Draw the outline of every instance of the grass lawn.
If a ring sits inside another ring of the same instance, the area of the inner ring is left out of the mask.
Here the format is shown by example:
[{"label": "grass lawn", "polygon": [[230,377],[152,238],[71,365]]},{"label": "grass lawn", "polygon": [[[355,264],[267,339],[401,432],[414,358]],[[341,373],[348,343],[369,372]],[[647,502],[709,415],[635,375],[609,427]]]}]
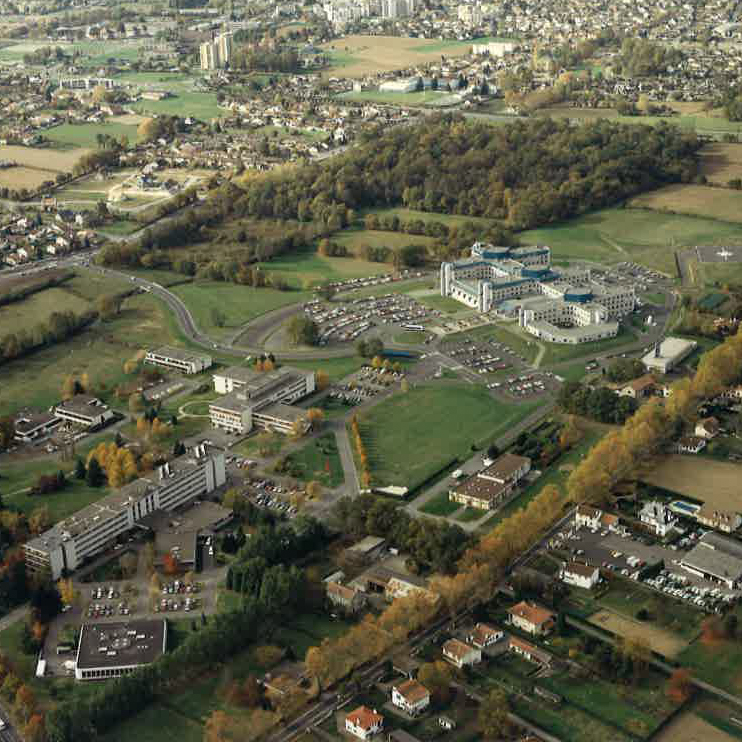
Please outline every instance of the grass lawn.
[{"label": "grass lawn", "polygon": [[267,273],[278,273],[294,288],[307,288],[329,282],[333,282],[356,278],[363,278],[388,273],[390,269],[389,265],[382,263],[365,261],[351,257],[324,257],[315,252],[303,251],[291,255],[281,256],[260,264],[260,268]]},{"label": "grass lawn", "polygon": [[39,323],[46,323],[53,312],[71,311],[76,314],[80,314],[89,308],[90,304],[87,300],[76,295],[63,284],[58,287],[48,288],[29,296],[21,301],[17,301],[0,307],[0,337],[17,331],[22,328],[29,329]]},{"label": "grass lawn", "polygon": [[473,224],[484,227],[490,226],[497,223],[496,220],[483,217],[456,215],[446,214],[416,210],[402,207],[391,207],[382,209],[370,209],[362,211],[362,216],[369,214],[374,214],[380,217],[390,217],[397,216],[401,222],[421,221],[426,223],[431,222],[438,222],[450,227],[456,226],[457,227],[466,224]]},{"label": "grass lawn", "polygon": [[[370,230],[354,227],[349,227],[332,235],[330,240],[344,246],[350,251],[354,251],[365,245],[375,248],[384,247],[394,250],[410,245],[418,245],[427,246],[435,244],[437,240],[431,237],[379,230]],[[380,264],[386,266],[385,272],[390,272],[390,264]]]},{"label": "grass lawn", "polygon": [[129,742],[134,739],[140,742],[162,742],[166,739],[176,739],[180,742],[202,742],[204,735],[203,726],[182,714],[160,703],[155,703],[127,719],[124,723],[119,725],[112,731],[101,738],[102,742]]},{"label": "grass lawn", "polygon": [[445,313],[456,313],[468,310],[468,308],[456,300],[438,295],[423,296],[415,297],[419,303]]},{"label": "grass lawn", "polygon": [[460,503],[452,502],[449,498],[448,492],[444,491],[429,500],[419,511],[426,514],[446,517],[451,515],[462,507]]},{"label": "grass lawn", "polygon": [[[230,283],[207,281],[200,281],[177,286],[171,290],[184,301],[193,315],[199,328],[207,334],[222,337],[232,334],[235,330],[264,313],[292,304],[303,302],[311,297],[311,292],[293,291],[283,291],[267,288],[254,288]],[[214,312],[221,312],[224,317],[224,326],[218,327],[214,321]]]},{"label": "grass lawn", "polygon": [[674,250],[679,247],[706,244],[734,244],[742,239],[742,226],[707,218],[663,213],[642,209],[620,209],[614,208],[591,213],[554,226],[521,232],[518,237],[525,244],[545,244],[551,246],[554,259],[586,259],[609,263],[633,260],[669,274],[675,275]]},{"label": "grass lawn", "polygon": [[119,219],[108,223],[102,228],[98,230],[104,234],[119,236],[127,236],[132,234],[140,229],[143,226],[137,222],[126,219]]},{"label": "grass lawn", "polygon": [[630,202],[631,207],[644,208],[660,212],[692,215],[738,223],[742,221],[742,193],[731,189],[689,184],[674,184],[636,196]]},{"label": "grass lawn", "polygon": [[376,484],[414,487],[426,480],[457,457],[464,458],[471,452],[471,446],[487,443],[510,428],[534,410],[536,404],[510,405],[496,401],[483,388],[466,384],[452,384],[445,387],[421,386],[393,396],[358,417],[362,435],[367,448],[372,476]]},{"label": "grass lawn", "polygon": [[334,433],[328,433],[309,442],[304,446],[288,455],[287,464],[292,476],[306,482],[314,480],[329,488],[335,488],[344,482],[343,470],[337,447]]},{"label": "grass lawn", "polygon": [[546,343],[546,352],[540,365],[545,366],[578,358],[587,358],[630,343],[636,340],[636,336],[624,326],[620,326],[618,335],[616,337],[598,341],[573,345],[566,345],[550,343]]},{"label": "grass lawn", "polygon": [[486,511],[481,509],[470,507],[466,507],[462,512],[455,517],[455,520],[464,523],[475,521],[481,519],[486,515]]},{"label": "grass lawn", "polygon": [[736,641],[720,640],[712,645],[708,645],[699,639],[692,643],[675,658],[679,665],[690,669],[693,675],[714,685],[734,694],[739,694],[742,689],[742,645]]},{"label": "grass lawn", "polygon": [[426,337],[426,333],[413,331],[403,331],[393,336],[393,342],[402,345],[422,345]]},{"label": "grass lawn", "polygon": [[82,148],[96,148],[96,134],[104,134],[118,138],[125,135],[131,143],[135,143],[137,139],[137,127],[132,125],[116,123],[86,123],[84,124],[61,124],[45,131],[43,135],[53,143],[63,147]]},{"label": "grass lawn", "polygon": [[211,93],[182,90],[173,91],[175,96],[158,101],[144,100],[132,105],[133,109],[145,115],[184,115],[185,111],[188,115],[207,122],[214,118],[218,118],[226,115],[227,111],[218,106],[215,94]]},{"label": "grass lawn", "polygon": [[346,357],[331,358],[316,360],[292,360],[289,365],[299,368],[308,370],[321,371],[327,373],[331,382],[335,382],[340,380],[359,369],[367,361],[357,356],[350,356]]}]

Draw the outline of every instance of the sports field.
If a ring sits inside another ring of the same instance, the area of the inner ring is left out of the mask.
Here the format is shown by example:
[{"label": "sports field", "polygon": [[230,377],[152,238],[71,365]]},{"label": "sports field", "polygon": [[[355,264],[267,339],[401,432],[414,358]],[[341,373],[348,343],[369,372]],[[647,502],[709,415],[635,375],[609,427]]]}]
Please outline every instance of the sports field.
[{"label": "sports field", "polygon": [[647,641],[651,649],[669,658],[673,658],[688,645],[688,641],[676,634],[648,622],[641,622],[621,615],[611,610],[604,609],[591,616],[589,621],[597,626],[624,638],[635,639],[643,639]]},{"label": "sports field", "polygon": [[0,147],[0,159],[16,161],[19,165],[57,172],[69,172],[85,151],[80,150],[68,151],[20,146],[16,145],[5,145]]},{"label": "sports field", "polygon": [[549,227],[525,231],[518,235],[523,244],[545,244],[551,246],[554,259],[585,259],[608,263],[632,260],[670,274],[675,274],[674,250],[682,246],[693,246],[701,244],[733,244],[742,240],[742,226],[712,219],[676,214],[668,214],[642,209],[623,209],[615,208],[602,210]]},{"label": "sports field", "polygon": [[[285,306],[305,301],[313,295],[308,291],[283,291],[267,288],[254,288],[235,284],[204,281],[175,286],[172,291],[182,299],[193,315],[198,327],[207,334],[223,337],[233,334],[240,327],[255,318],[269,311]],[[215,321],[218,313],[222,313],[224,320],[223,326],[219,326]]]},{"label": "sports field", "polygon": [[650,484],[690,497],[718,508],[738,511],[742,502],[742,495],[740,491],[740,483],[742,479],[742,466],[734,463],[696,456],[675,454],[667,457],[658,463],[644,476],[644,480]]},{"label": "sports field", "polygon": [[[173,96],[158,101],[148,100],[143,100],[132,105],[134,109],[142,113],[151,114],[182,115],[186,114],[207,122],[214,118],[222,117],[228,112],[218,106],[215,94],[184,90],[175,92]],[[167,83],[163,83],[163,87],[170,90]]]},{"label": "sports field", "polygon": [[341,70],[344,77],[357,78],[383,71],[395,70],[432,62],[440,62],[441,55],[454,57],[466,55],[471,49],[473,43],[480,43],[494,39],[478,39],[462,42],[454,40],[446,41],[400,37],[351,35],[322,45],[322,49],[329,54],[331,67],[326,74],[330,75]]},{"label": "sports field", "polygon": [[742,191],[698,185],[674,184],[657,190],[648,192],[635,197],[630,201],[629,206],[658,211],[717,219],[722,221],[742,223]]},{"label": "sports field", "polygon": [[260,264],[260,268],[267,273],[279,273],[292,287],[301,288],[354,278],[361,278],[389,272],[390,268],[388,264],[366,261],[350,257],[328,257],[320,255],[315,252],[305,251],[275,258],[268,262]]},{"label": "sports field", "polygon": [[[536,404],[510,405],[499,402],[489,395],[484,388],[467,384],[452,384],[444,386],[419,386],[405,393],[395,394],[358,417],[363,440],[368,452],[374,484],[407,486],[413,488],[427,479],[456,457],[463,458],[470,455],[472,444],[481,445],[510,429],[535,409]],[[419,445],[410,446],[410,441],[418,441]]]},{"label": "sports field", "polygon": [[[123,135],[133,144],[137,139],[137,127],[132,125],[109,123],[98,124],[89,123],[85,124],[63,124],[44,131],[44,136],[57,146],[64,148],[96,148],[96,138],[97,134],[105,134],[120,139]],[[81,157],[79,152],[77,158]]]}]

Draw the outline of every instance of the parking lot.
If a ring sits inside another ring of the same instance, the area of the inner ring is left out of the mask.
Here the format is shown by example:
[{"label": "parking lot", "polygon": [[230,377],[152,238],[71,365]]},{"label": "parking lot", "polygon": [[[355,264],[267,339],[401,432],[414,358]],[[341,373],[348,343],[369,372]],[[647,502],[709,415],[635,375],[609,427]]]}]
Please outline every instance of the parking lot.
[{"label": "parking lot", "polygon": [[[656,543],[649,537],[640,538],[633,536],[625,529],[617,534],[608,530],[594,531],[588,528],[572,526],[556,535],[550,541],[549,547],[568,552],[578,561],[613,571],[627,578],[641,581],[646,587],[691,604],[706,612],[714,612],[742,595],[741,591],[730,590],[714,582],[695,576],[680,566],[681,557],[694,546],[705,530],[698,528],[691,528],[677,544],[665,546]],[[640,580],[640,573],[645,567],[655,565],[663,561],[664,567],[656,576]]]}]

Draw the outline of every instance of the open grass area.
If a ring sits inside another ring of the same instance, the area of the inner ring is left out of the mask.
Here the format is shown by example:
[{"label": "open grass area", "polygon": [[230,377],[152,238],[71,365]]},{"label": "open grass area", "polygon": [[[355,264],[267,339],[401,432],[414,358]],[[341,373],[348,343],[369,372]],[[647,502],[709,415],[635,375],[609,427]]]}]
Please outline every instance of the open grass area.
[{"label": "open grass area", "polygon": [[335,382],[358,370],[366,361],[358,356],[347,356],[349,357],[332,358],[313,360],[293,360],[289,365],[299,368],[310,370],[320,371],[327,373],[331,382]]},{"label": "open grass area", "polygon": [[[344,246],[350,251],[354,251],[364,246],[375,248],[384,247],[394,250],[410,245],[417,245],[428,246],[436,243],[434,238],[425,236],[377,230],[370,230],[354,227],[350,227],[332,235],[331,240]],[[390,266],[386,264],[386,271],[390,271]]]},{"label": "open grass area", "polygon": [[330,282],[340,281],[355,278],[363,278],[387,273],[391,270],[388,264],[367,261],[351,257],[326,257],[315,252],[304,251],[293,254],[277,257],[268,262],[260,263],[260,268],[267,273],[278,273],[294,288],[307,288]]},{"label": "open grass area", "polygon": [[[300,291],[281,291],[269,288],[254,288],[231,283],[200,281],[177,286],[171,290],[182,299],[192,314],[199,328],[207,334],[222,337],[232,334],[239,328],[264,313],[289,305],[305,301],[311,297],[311,293]],[[223,326],[216,325],[217,313],[221,313],[224,319]]]},{"label": "open grass area", "polygon": [[737,641],[721,640],[708,644],[699,639],[692,643],[676,657],[677,662],[682,666],[690,669],[693,675],[733,694],[739,694],[742,689],[742,645]]},{"label": "open grass area", "polygon": [[486,511],[478,508],[466,507],[459,514],[455,516],[455,520],[463,523],[467,523],[482,519],[486,515]]},{"label": "open grass area", "polygon": [[675,276],[674,250],[679,247],[706,244],[734,244],[742,239],[742,226],[705,218],[674,214],[666,214],[643,209],[607,209],[573,219],[557,225],[523,232],[518,235],[523,244],[545,244],[551,246],[554,259],[584,259],[610,263],[632,260]]},{"label": "open grass area", "polygon": [[422,513],[439,516],[446,517],[451,515],[462,507],[459,503],[450,501],[448,492],[444,491],[429,500],[420,510]]},{"label": "open grass area", "polygon": [[87,123],[84,124],[61,124],[45,131],[44,136],[55,144],[65,148],[86,148],[90,149],[96,147],[96,134],[103,134],[112,136],[118,139],[125,135],[131,143],[135,143],[137,139],[137,126],[113,123],[103,123],[99,124]]},{"label": "open grass area", "polygon": [[422,221],[426,223],[431,222],[438,222],[450,227],[456,227],[465,224],[473,224],[486,227],[496,223],[496,220],[482,217],[457,215],[439,213],[422,211],[400,207],[388,207],[390,208],[364,210],[361,215],[374,214],[380,217],[390,217],[397,216],[401,222]]},{"label": "open grass area", "polygon": [[129,742],[134,739],[140,742],[162,742],[166,739],[176,739],[180,742],[202,742],[204,735],[203,726],[175,710],[167,707],[161,703],[151,705],[128,719],[112,731],[101,738],[103,742]]},{"label": "open grass area", "polygon": [[391,397],[358,417],[361,432],[368,454],[372,477],[376,484],[414,487],[422,483],[456,458],[463,458],[471,452],[471,446],[487,443],[516,424],[534,410],[535,404],[509,405],[496,401],[483,388],[465,384],[452,384],[444,387],[420,386]]},{"label": "open grass area", "polygon": [[730,179],[742,178],[742,145],[735,143],[728,143],[715,142],[707,144],[699,153],[701,172],[711,183],[726,185]]},{"label": "open grass area", "polygon": [[120,314],[110,321],[93,325],[64,342],[47,347],[22,358],[0,366],[0,415],[11,414],[23,406],[38,410],[45,409],[59,401],[63,382],[67,376],[88,374],[93,392],[111,402],[114,388],[125,379],[123,363],[143,348],[151,345],[170,344],[183,345],[172,318],[162,303],[153,296],[140,294],[126,299]]},{"label": "open grass area", "polygon": [[[159,101],[143,100],[132,105],[133,109],[143,114],[150,115],[188,115],[200,120],[206,121],[223,116],[228,112],[224,109],[220,108],[217,103],[216,94],[196,91],[178,90],[172,96]],[[170,89],[165,82],[163,89]]]},{"label": "open grass area", "polygon": [[328,433],[310,441],[306,445],[290,454],[286,458],[287,467],[293,477],[306,482],[314,480],[329,488],[335,488],[344,482],[343,470],[334,433]]},{"label": "open grass area", "polygon": [[432,295],[417,296],[415,297],[420,303],[433,309],[436,309],[442,312],[451,314],[465,311],[469,308],[457,301],[448,297],[431,294]]},{"label": "open grass area", "polygon": [[53,312],[71,311],[78,315],[90,307],[89,302],[73,294],[64,285],[57,287],[49,288],[34,294],[21,301],[11,303],[0,307],[0,337],[17,331],[22,328],[30,329],[32,324],[45,323]]},{"label": "open grass area", "polygon": [[546,349],[541,365],[546,366],[579,358],[588,358],[631,343],[636,340],[635,334],[622,325],[619,329],[619,333],[613,338],[592,342],[570,345],[554,343],[545,343]]},{"label": "open grass area", "polygon": [[[0,147],[0,158],[15,161],[21,166],[25,165],[31,168],[57,172],[70,172],[75,164],[84,152],[78,150],[59,151],[51,148],[35,147],[28,147],[17,145],[5,145]],[[44,180],[53,178],[45,175]]]},{"label": "open grass area", "polygon": [[648,209],[665,213],[685,214],[731,222],[742,223],[742,192],[725,188],[716,188],[708,186],[685,184],[674,184],[636,196],[628,203],[631,207]]},{"label": "open grass area", "polygon": [[342,298],[346,299],[350,299],[399,293],[410,294],[415,294],[416,292],[434,290],[436,283],[436,278],[432,276],[426,279],[406,281],[401,281],[385,283],[375,286],[357,289],[342,293]]}]

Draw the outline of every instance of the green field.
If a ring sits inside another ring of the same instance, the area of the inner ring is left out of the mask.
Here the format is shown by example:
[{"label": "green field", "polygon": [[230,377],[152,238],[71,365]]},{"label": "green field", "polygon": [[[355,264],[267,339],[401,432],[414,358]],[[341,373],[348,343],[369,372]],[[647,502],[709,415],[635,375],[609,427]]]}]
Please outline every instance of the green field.
[{"label": "green field", "polygon": [[720,640],[709,646],[699,639],[689,645],[686,649],[676,656],[675,660],[682,666],[690,669],[694,676],[706,681],[715,686],[734,694],[739,694],[742,689],[742,645],[737,641]]},{"label": "green field", "polygon": [[90,307],[90,302],[76,295],[64,285],[57,287],[49,288],[28,297],[21,301],[11,303],[0,307],[0,337],[10,333],[16,332],[22,328],[29,329],[37,323],[45,323],[53,312],[71,311],[78,315]]},{"label": "green field", "polygon": [[98,124],[87,123],[83,124],[63,124],[44,131],[44,136],[52,142],[64,148],[96,148],[96,134],[105,134],[118,139],[123,136],[127,137],[130,143],[135,143],[137,139],[137,127],[133,125],[114,123],[104,123]]},{"label": "green field", "polygon": [[[353,251],[365,245],[373,248],[384,247],[394,250],[410,245],[430,246],[437,242],[434,238],[418,235],[409,235],[404,233],[362,229],[353,227],[333,234],[331,240],[346,247],[349,251]],[[390,268],[387,263],[386,270]]]},{"label": "green field", "polygon": [[[188,115],[204,121],[209,121],[214,118],[225,116],[228,112],[217,105],[216,94],[192,91],[180,90],[171,97],[159,101],[145,100],[133,104],[132,108],[143,114],[150,115]],[[163,87],[172,91],[164,82]]]},{"label": "green field", "polygon": [[355,356],[344,357],[315,360],[291,360],[290,365],[295,367],[309,370],[320,371],[327,373],[331,382],[335,382],[356,371],[364,364],[365,360]]},{"label": "green field", "polygon": [[642,209],[606,209],[553,226],[521,232],[519,238],[523,244],[543,244],[551,246],[554,259],[584,259],[607,263],[633,260],[669,274],[675,275],[674,250],[682,246],[693,246],[703,244],[735,244],[742,239],[742,226],[714,220],[674,214],[665,214]]},{"label": "green field", "polygon": [[312,440],[286,457],[287,463],[292,476],[306,482],[314,480],[329,488],[335,488],[344,482],[344,475],[334,433],[328,433]]},{"label": "green field", "polygon": [[168,707],[161,703],[157,703],[147,707],[138,713],[132,716],[112,731],[101,738],[102,742],[129,742],[134,739],[140,742],[162,742],[166,739],[176,739],[180,742],[202,742],[204,737],[203,726],[173,709]]},{"label": "green field", "polygon": [[485,510],[470,507],[466,507],[463,511],[456,516],[455,520],[463,523],[467,523],[482,519],[487,514]]},{"label": "green field", "polygon": [[[199,329],[209,335],[224,337],[233,333],[236,329],[265,313],[289,305],[306,301],[311,297],[311,293],[303,291],[283,291],[267,288],[253,288],[230,283],[207,281],[199,281],[174,287],[171,291],[182,299],[194,317]],[[215,324],[213,312],[221,312],[224,317],[224,326],[220,327]]]},{"label": "green field", "polygon": [[304,251],[289,255],[277,257],[268,262],[260,263],[260,268],[267,273],[277,273],[286,280],[289,285],[295,288],[306,288],[330,282],[335,282],[355,278],[363,278],[390,272],[389,264],[365,261],[352,257],[326,257],[314,252]]},{"label": "green field", "polygon": [[483,217],[456,215],[422,211],[400,207],[388,207],[390,208],[364,210],[361,215],[374,214],[380,217],[390,217],[397,216],[401,222],[407,222],[419,220],[425,222],[438,222],[450,227],[457,227],[466,224],[473,224],[484,227],[497,223],[495,220]]},{"label": "green field", "polygon": [[598,341],[573,345],[545,343],[546,349],[541,365],[546,366],[579,358],[585,358],[603,353],[631,343],[636,340],[636,335],[622,325],[616,337]]},{"label": "green field", "polygon": [[457,301],[448,297],[433,294],[422,296],[415,296],[416,300],[421,304],[448,314],[456,313],[468,310],[468,307]]},{"label": "green field", "polygon": [[483,388],[465,384],[452,384],[445,387],[421,386],[391,397],[359,416],[359,422],[364,443],[367,449],[374,483],[380,485],[401,485],[413,488],[426,480],[457,457],[465,459],[471,452],[471,446],[487,443],[510,428],[534,410],[536,404],[508,405],[496,401]]},{"label": "green field", "polygon": [[449,498],[448,492],[444,491],[429,500],[420,510],[420,512],[431,515],[446,517],[451,515],[462,507],[460,503],[452,502]]}]

